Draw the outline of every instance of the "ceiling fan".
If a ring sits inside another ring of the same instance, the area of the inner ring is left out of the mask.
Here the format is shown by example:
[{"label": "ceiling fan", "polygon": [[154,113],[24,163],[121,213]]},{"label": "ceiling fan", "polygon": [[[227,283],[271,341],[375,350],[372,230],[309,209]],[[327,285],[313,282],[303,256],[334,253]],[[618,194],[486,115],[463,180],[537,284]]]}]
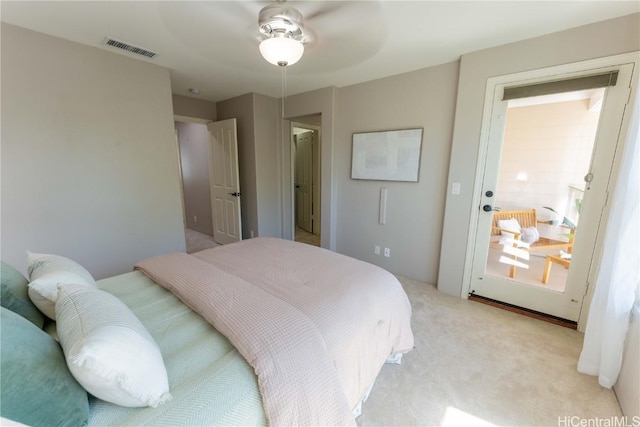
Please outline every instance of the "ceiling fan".
[{"label": "ceiling fan", "polygon": [[[158,1],[158,10],[164,25],[178,43],[184,45],[185,51],[242,73],[258,72],[266,67],[277,66],[278,58],[270,64],[258,53],[258,45],[266,39],[294,39],[293,43],[302,44],[302,58],[294,65],[290,59],[285,58],[287,64],[283,69],[294,67],[296,78],[302,78],[311,75],[321,75],[363,63],[378,52],[387,39],[388,29],[384,0],[351,1],[333,0],[315,0],[279,2],[275,0],[249,0],[245,1]],[[256,60],[263,64],[256,64]]]},{"label": "ceiling fan", "polygon": [[284,67],[292,65],[300,60],[304,52],[305,35],[304,28],[304,20],[302,15],[295,7],[285,4],[284,0],[274,4],[269,4],[261,9],[258,16],[258,28],[263,38],[259,45],[259,49],[264,59],[273,64],[279,66]]}]

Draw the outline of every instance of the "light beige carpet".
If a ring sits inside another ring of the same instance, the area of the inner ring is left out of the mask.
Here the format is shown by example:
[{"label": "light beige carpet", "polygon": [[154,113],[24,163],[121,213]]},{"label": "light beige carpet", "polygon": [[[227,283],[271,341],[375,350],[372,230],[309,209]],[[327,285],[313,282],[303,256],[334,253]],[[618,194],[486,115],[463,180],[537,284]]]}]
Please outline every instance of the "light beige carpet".
[{"label": "light beige carpet", "polygon": [[219,246],[214,240],[212,236],[187,228],[185,232],[186,252],[190,254],[195,252],[214,247]]},{"label": "light beige carpet", "polygon": [[613,391],[599,386],[597,378],[578,373],[576,367],[584,335],[576,331],[485,305],[445,295],[439,292],[431,285],[399,277],[409,296],[413,309],[412,322],[416,348],[404,357],[402,365],[384,365],[358,422],[362,426],[454,426],[491,424],[505,426],[547,426],[572,425],[560,421],[566,417],[577,416],[581,419],[608,418],[622,415]]}]

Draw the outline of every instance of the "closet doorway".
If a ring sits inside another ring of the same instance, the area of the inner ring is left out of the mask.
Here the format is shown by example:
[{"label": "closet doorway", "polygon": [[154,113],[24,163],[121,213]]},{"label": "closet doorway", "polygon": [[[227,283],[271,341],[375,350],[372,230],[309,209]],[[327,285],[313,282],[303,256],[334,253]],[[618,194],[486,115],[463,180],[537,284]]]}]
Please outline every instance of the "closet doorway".
[{"label": "closet doorway", "polygon": [[294,240],[320,247],[320,205],[321,201],[320,192],[320,124],[311,124],[315,119],[309,118],[303,121],[292,121],[291,126],[292,155],[293,171],[294,219]]}]

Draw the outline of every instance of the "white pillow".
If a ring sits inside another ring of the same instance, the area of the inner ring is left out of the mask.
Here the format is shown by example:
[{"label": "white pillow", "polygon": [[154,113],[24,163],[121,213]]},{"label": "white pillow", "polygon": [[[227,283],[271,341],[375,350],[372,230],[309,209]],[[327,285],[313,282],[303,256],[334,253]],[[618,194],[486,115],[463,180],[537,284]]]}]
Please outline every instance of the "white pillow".
[{"label": "white pillow", "polygon": [[130,407],[157,406],[171,398],[166,370],[161,353],[155,341],[132,311],[118,298],[104,291],[81,285],[69,285],[61,284],[56,304],[57,330],[69,369],[76,380],[91,394],[103,400],[123,406]]},{"label": "white pillow", "polygon": [[506,230],[512,231],[520,234],[522,230],[520,225],[515,218],[512,218],[507,220],[498,220],[498,227],[502,229],[501,234],[506,237],[514,239],[515,235],[514,234],[503,231]]},{"label": "white pillow", "polygon": [[525,242],[530,244],[534,243],[538,241],[540,237],[539,232],[536,227],[526,227],[521,230],[522,234],[521,236],[521,240]]},{"label": "white pillow", "polygon": [[58,293],[57,283],[72,283],[90,286],[96,288],[97,286],[95,281],[89,272],[82,266],[70,259],[56,255],[33,253],[27,251],[27,258],[29,279],[28,292],[30,299],[38,309],[51,319],[55,320],[55,304]]}]

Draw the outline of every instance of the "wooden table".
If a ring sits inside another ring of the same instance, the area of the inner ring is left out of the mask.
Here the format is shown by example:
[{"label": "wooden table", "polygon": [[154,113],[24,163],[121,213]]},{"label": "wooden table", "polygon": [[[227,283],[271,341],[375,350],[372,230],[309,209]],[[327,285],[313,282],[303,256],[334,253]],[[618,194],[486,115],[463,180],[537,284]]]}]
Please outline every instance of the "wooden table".
[{"label": "wooden table", "polygon": [[570,265],[571,259],[560,258],[560,255],[547,255],[542,277],[541,281],[544,285],[548,283],[551,267],[553,263],[561,265],[568,269]]}]

